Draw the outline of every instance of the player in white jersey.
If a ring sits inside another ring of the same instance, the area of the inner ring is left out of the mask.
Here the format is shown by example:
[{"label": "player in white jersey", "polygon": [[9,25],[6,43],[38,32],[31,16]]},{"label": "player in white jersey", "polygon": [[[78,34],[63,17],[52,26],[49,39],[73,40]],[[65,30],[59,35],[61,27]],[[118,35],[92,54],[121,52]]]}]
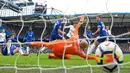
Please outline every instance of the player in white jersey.
[{"label": "player in white jersey", "polygon": [[4,28],[0,34],[0,42],[3,43],[6,41],[6,35],[5,30]]},{"label": "player in white jersey", "polygon": [[70,29],[68,33],[67,34],[67,35],[69,38],[73,36],[74,32],[74,26],[72,25],[70,25]]},{"label": "player in white jersey", "polygon": [[110,31],[109,26],[106,26],[107,35],[110,36],[106,38],[108,39],[106,40],[110,40],[110,37],[112,34],[111,33],[111,29]]},{"label": "player in white jersey", "polygon": [[75,24],[71,23],[71,25],[63,27],[66,28],[64,29],[69,28],[69,30],[66,36],[66,39],[71,38],[73,36],[74,32]]},{"label": "player in white jersey", "polygon": [[111,29],[110,31],[109,26],[106,26],[107,34],[110,35],[111,35]]}]

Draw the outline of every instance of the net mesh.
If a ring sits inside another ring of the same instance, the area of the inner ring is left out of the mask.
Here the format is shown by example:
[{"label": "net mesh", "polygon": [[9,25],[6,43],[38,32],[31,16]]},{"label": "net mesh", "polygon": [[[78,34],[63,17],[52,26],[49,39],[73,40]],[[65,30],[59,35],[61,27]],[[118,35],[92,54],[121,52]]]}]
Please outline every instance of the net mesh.
[{"label": "net mesh", "polygon": [[[94,65],[89,62],[91,61],[87,59],[82,61],[83,63],[77,65],[74,63],[72,63],[73,61],[65,60],[64,57],[67,45],[66,47],[65,45],[63,56],[61,60],[53,60],[53,63],[51,63],[51,61],[48,63],[47,55],[41,54],[38,51],[39,55],[37,56],[34,54],[30,55],[27,57],[20,56],[19,54],[13,56],[7,57],[2,56],[1,55],[2,59],[0,59],[0,73],[4,72],[5,73],[53,73],[80,73],[78,72],[85,73],[98,73],[96,72],[104,73],[104,71],[99,68],[101,66],[94,64]],[[21,12],[17,15],[20,15],[20,21],[2,21],[5,22],[21,22],[22,24],[21,28],[20,29],[18,34],[17,35],[17,43],[13,43],[11,44],[16,44],[20,45],[21,48],[23,44],[24,45],[27,43],[21,43],[18,39],[25,25],[25,22],[30,22],[43,21],[44,23],[44,28],[41,34],[41,36],[40,41],[43,42],[42,39],[44,34],[47,27],[47,22],[54,21],[58,20],[56,19],[51,20],[47,20],[43,17],[45,16],[40,16],[41,18],[41,20],[37,20],[25,21],[23,19],[24,12],[23,11],[19,11]],[[117,73],[129,73],[129,69],[128,71],[129,66],[125,66],[129,64],[130,64],[130,62],[129,61],[122,64],[119,64],[115,62],[118,66],[118,70]],[[87,15],[87,13],[84,13],[84,15],[86,18],[86,23],[85,27],[87,27],[89,22],[90,22],[89,18],[92,17],[94,17],[98,15],[104,15],[103,13],[94,15]],[[109,11],[107,5],[109,1],[110,0],[107,0],[106,5],[106,10],[109,12],[106,14],[110,14],[111,18],[111,25],[110,30],[112,30],[113,24],[113,20],[114,20],[113,16]],[[67,21],[74,20],[81,17],[78,17],[80,16],[74,17],[76,16],[69,18],[68,19],[66,15],[64,15],[64,21]],[[129,35],[130,33],[129,31],[128,33],[126,33],[115,36],[114,35],[108,36],[106,37],[114,37],[112,38],[120,37],[125,35]],[[86,28],[84,28],[84,36],[86,37],[85,39],[90,40],[94,40],[97,38],[92,38],[88,39],[85,32],[86,30]],[[3,2],[1,9],[5,9],[4,8],[8,2]],[[67,8],[63,13],[66,14],[69,8],[69,4]],[[87,0],[85,5],[84,8],[84,10],[87,5],[88,1],[89,0]],[[25,11],[28,11],[27,7],[27,3],[26,2],[26,7],[23,8],[27,10]],[[83,59],[77,59],[76,62],[81,62],[79,61]],[[64,42],[66,43],[64,36],[63,38]],[[67,22],[65,22],[65,25],[63,26],[66,26]],[[115,42],[116,42],[115,38],[114,41]],[[75,41],[76,40],[72,41],[75,42]],[[52,60],[53,59],[48,59],[51,60]],[[42,45],[41,48],[43,47]],[[103,38],[102,36],[101,38]],[[24,58],[24,62],[23,60]],[[72,58],[71,60],[73,60]],[[44,14],[44,11],[43,12]],[[2,16],[2,13],[1,14]],[[63,29],[64,31],[64,28]]]}]

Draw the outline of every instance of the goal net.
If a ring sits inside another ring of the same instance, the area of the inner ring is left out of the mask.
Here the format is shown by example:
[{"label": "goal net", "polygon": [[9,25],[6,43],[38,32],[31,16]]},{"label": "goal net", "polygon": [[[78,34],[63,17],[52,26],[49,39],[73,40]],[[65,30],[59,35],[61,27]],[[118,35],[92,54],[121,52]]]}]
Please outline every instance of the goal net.
[{"label": "goal net", "polygon": [[[37,6],[30,1],[25,2],[21,3],[22,7],[21,5],[20,7],[20,0],[1,0],[0,3],[0,17],[2,20],[5,29],[9,31],[15,30],[16,35],[15,39],[18,41],[10,43],[16,45],[22,48],[23,46],[31,48],[30,49],[29,53],[30,52],[28,56],[22,56],[18,53],[13,55],[13,56],[8,55],[6,56],[2,55],[2,52],[0,55],[0,73],[81,73],[95,73],[99,72],[101,73],[105,73],[101,67],[104,65],[98,65],[97,64],[95,60],[82,59],[81,57],[73,55],[71,59],[64,59],[65,52],[67,46],[64,46],[63,56],[62,59],[49,59],[48,57],[48,53],[54,53],[50,50],[45,50],[44,52],[40,52],[40,49],[44,48],[44,46],[38,46],[40,47],[34,46],[28,46],[28,43],[25,42],[24,37],[23,37],[26,31],[27,31],[30,26],[34,32],[36,37],[32,40],[42,42],[47,41],[48,43],[48,38],[50,37],[51,31],[56,21],[62,16],[64,17],[63,20],[63,30],[67,33],[69,29],[67,29],[64,27],[71,25],[71,22],[78,23],[80,20],[80,16],[85,16],[85,23],[80,27],[79,31],[79,35],[80,39],[84,39],[89,41],[89,47],[95,39],[96,41],[96,37],[94,37],[88,38],[86,32],[86,27],[91,26],[93,33],[96,29],[96,16],[100,15],[102,18],[103,23],[104,21],[105,26],[109,26],[112,34],[109,36],[104,36],[106,37],[118,44],[124,53],[124,62],[120,64],[116,63],[117,65],[117,71],[113,72],[115,73],[129,73],[130,63],[129,54],[128,50],[129,51],[127,42],[129,39],[130,32],[125,30],[128,30],[130,26],[128,24],[130,23],[127,18],[129,18],[130,14],[121,13],[111,13],[111,8],[109,7],[112,2],[112,0],[111,1],[107,0],[103,1],[104,10],[99,11],[99,13],[100,14],[96,13],[89,14],[85,12],[91,3],[92,7],[94,6],[92,1],[90,0],[82,0],[85,2],[81,2],[84,4],[78,5],[81,3],[77,3],[78,6],[84,8],[81,10],[77,11],[77,12],[70,9],[74,7],[69,4],[66,4],[64,11],[61,11],[54,8],[45,8],[47,7],[41,5],[37,5]],[[54,12],[50,15],[46,14],[46,10],[50,10],[48,9],[52,9]],[[63,36],[64,43],[67,44],[66,41],[65,37]],[[84,11],[83,14],[76,14],[80,12],[80,11]],[[7,44],[2,42],[0,45]],[[40,9],[40,7],[44,7],[44,9]],[[34,10],[34,8],[39,8]],[[35,11],[39,9],[41,10],[37,11]],[[87,54],[87,51],[84,52]],[[75,42],[75,39],[74,41],[71,42]],[[103,11],[106,10],[106,12]],[[56,14],[59,13],[59,15]],[[126,26],[125,23],[123,23],[126,22]],[[6,37],[9,38],[9,37],[10,36]],[[105,65],[106,66],[110,65],[108,64],[109,65]],[[124,10],[126,9],[125,7]],[[28,16],[31,15],[33,16]],[[99,37],[102,38],[104,37]],[[0,50],[2,49],[1,47]]]}]

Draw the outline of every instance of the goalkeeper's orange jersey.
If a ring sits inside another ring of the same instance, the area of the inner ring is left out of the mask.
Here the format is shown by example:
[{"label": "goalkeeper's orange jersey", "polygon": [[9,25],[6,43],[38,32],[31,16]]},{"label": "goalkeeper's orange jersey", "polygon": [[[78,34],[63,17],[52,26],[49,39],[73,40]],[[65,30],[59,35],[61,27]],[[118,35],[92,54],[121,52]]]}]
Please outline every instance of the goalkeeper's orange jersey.
[{"label": "goalkeeper's orange jersey", "polygon": [[[57,40],[50,42],[31,42],[30,45],[35,46],[45,46],[51,49],[52,49],[53,53],[57,56],[62,57],[64,51],[65,49],[65,54],[70,54],[77,55],[83,58],[86,58],[86,54],[83,52],[84,51],[80,49],[80,42],[78,34],[78,30],[80,26],[80,24],[77,24],[74,31],[74,35],[69,39],[65,40]],[[89,56],[88,55],[89,60],[91,58],[92,59],[94,58]]]}]

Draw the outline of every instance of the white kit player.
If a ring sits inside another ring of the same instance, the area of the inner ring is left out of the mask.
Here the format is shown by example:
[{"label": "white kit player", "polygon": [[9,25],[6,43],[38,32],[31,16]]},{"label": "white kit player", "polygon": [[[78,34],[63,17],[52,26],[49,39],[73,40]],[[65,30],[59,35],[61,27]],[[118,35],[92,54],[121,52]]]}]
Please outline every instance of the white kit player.
[{"label": "white kit player", "polygon": [[0,34],[0,42],[3,43],[6,41],[6,34],[4,28]]},{"label": "white kit player", "polygon": [[63,27],[66,28],[64,29],[69,28],[69,32],[67,33],[66,38],[67,39],[72,37],[74,33],[75,24],[71,23],[72,25],[67,26]]}]

